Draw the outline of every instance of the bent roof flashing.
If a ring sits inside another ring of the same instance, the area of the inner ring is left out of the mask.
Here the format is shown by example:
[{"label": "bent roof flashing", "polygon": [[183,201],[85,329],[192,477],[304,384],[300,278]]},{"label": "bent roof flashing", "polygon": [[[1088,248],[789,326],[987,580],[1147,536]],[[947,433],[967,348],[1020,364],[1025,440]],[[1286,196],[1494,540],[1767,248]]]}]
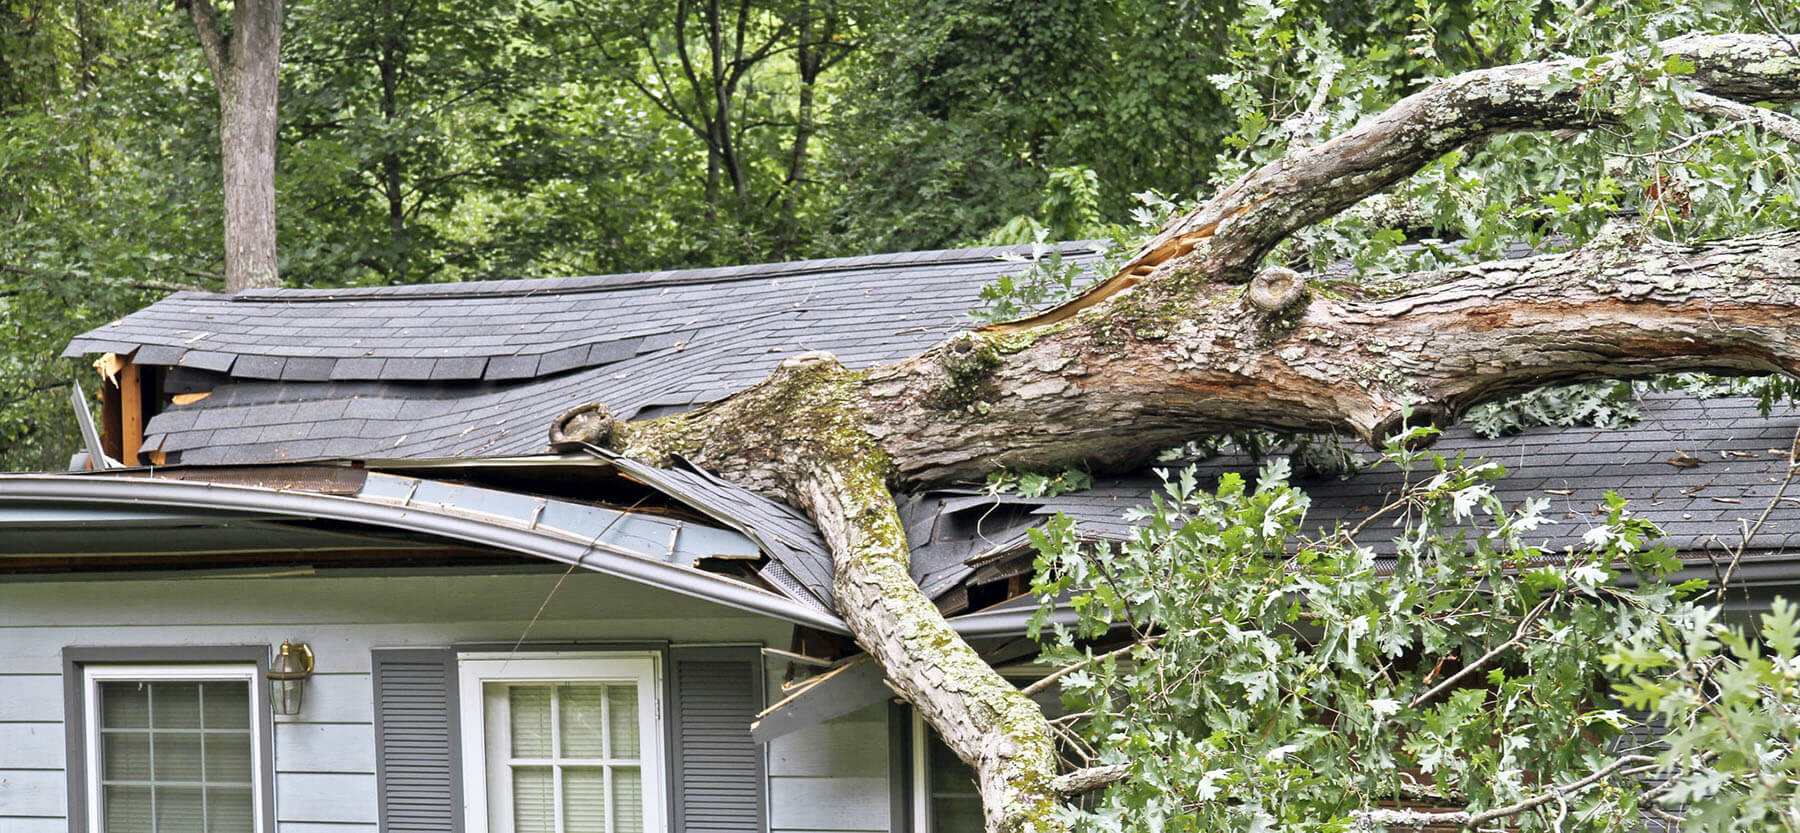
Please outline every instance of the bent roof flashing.
[{"label": "bent roof flashing", "polygon": [[[218,510],[357,523],[424,533],[552,560],[750,612],[837,633],[848,632],[838,617],[778,594],[633,549],[622,542],[641,541],[653,516],[634,516],[629,536],[620,527],[620,513],[596,507],[410,478],[375,474],[357,495],[341,496],[204,482],[135,477],[43,475],[0,475],[0,503],[53,503],[97,507],[170,508],[214,512]],[[703,529],[697,541],[719,543],[740,533],[687,524],[688,530]],[[681,530],[671,531],[670,554],[679,553]],[[459,507],[450,499],[455,496],[478,502],[479,508]],[[620,528],[619,541],[608,537]]]}]

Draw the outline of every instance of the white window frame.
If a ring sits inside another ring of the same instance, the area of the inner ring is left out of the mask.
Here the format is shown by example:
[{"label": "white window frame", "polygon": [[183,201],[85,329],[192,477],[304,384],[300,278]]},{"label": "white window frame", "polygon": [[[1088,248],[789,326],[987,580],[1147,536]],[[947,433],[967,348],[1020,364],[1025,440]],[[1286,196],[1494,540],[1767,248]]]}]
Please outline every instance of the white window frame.
[{"label": "white window frame", "polygon": [[458,665],[461,726],[465,833],[489,833],[488,766],[484,688],[489,683],[532,683],[635,682],[638,688],[643,814],[643,830],[647,833],[667,833],[666,803],[667,771],[665,763],[661,658],[658,652],[536,652],[526,655],[502,652],[460,653]]},{"label": "white window frame", "polygon": [[928,742],[930,738],[924,720],[917,710],[909,709],[910,725],[910,740],[912,811],[911,817],[913,833],[931,833],[933,828],[932,821]]},{"label": "white window frame", "polygon": [[251,781],[254,830],[258,833],[267,833],[263,808],[267,800],[263,776],[267,754],[259,721],[258,668],[251,663],[211,664],[92,664],[83,665],[84,758],[86,762],[86,784],[87,828],[90,833],[103,833],[104,818],[101,800],[102,770],[100,743],[101,734],[99,684],[103,682],[190,682],[243,681],[248,687],[248,726],[251,742]]}]

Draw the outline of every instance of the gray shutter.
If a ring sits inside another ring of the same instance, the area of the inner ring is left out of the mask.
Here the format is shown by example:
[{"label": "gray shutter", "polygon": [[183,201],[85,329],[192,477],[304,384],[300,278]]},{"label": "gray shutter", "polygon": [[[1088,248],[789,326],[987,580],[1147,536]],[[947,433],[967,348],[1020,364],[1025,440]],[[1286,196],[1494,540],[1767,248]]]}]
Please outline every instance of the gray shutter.
[{"label": "gray shutter", "polygon": [[762,705],[765,682],[760,652],[756,647],[703,648],[670,648],[670,728],[673,777],[673,832],[678,833],[760,833],[766,829],[766,782],[762,746],[751,739],[749,729]]},{"label": "gray shutter", "polygon": [[371,653],[380,831],[395,833],[460,833],[463,827],[457,663],[451,649],[376,649]]}]

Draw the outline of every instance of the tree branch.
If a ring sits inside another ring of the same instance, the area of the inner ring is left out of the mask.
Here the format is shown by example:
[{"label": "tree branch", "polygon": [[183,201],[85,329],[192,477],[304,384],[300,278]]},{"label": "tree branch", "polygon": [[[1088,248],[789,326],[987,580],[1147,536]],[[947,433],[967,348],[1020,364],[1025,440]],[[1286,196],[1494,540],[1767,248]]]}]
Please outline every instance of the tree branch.
[{"label": "tree branch", "polygon": [[1512,637],[1446,678],[1432,688],[1414,698],[1409,705],[1413,708],[1417,708],[1433,699],[1482,667],[1488,662],[1507,650],[1522,643],[1528,627],[1558,596],[1551,594],[1528,612],[1519,622]]},{"label": "tree branch", "polygon": [[1411,410],[1411,424],[1448,424],[1476,404],[1547,384],[1693,370],[1738,375],[1800,372],[1800,230],[1685,247],[1617,230],[1575,251],[1394,277],[1376,286],[1336,286],[1274,316],[1255,310],[1238,286],[1184,273],[1149,282],[1067,322],[1018,333],[983,331],[962,334],[924,354],[866,372],[862,388],[879,420],[871,427],[905,480],[923,485],[978,481],[993,469],[1056,470],[1072,465],[1128,469],[1199,434],[1250,428],[1292,433],[1343,433],[1379,446]]},{"label": "tree branch", "polygon": [[1687,105],[1687,109],[1736,121],[1752,124],[1767,132],[1800,145],[1800,120],[1782,113],[1746,104],[1719,96],[1706,93],[1695,93]]},{"label": "tree branch", "polygon": [[[1614,115],[1586,104],[1587,86],[1623,59],[1617,58],[1592,70],[1582,58],[1512,65],[1468,72],[1437,82],[1322,144],[1297,149],[1239,178],[1193,211],[1170,220],[1117,274],[1068,303],[1035,317],[987,328],[996,332],[1012,332],[1059,322],[1129,288],[1178,258],[1182,268],[1233,284],[1247,281],[1262,258],[1289,235],[1326,219],[1414,173],[1450,150],[1506,133],[1553,128],[1590,128],[1612,122]],[[1743,35],[1689,36],[1661,42],[1662,51],[1695,64],[1692,79],[1701,92],[1736,101],[1800,101],[1800,61],[1777,36]]]},{"label": "tree branch", "polygon": [[1388,826],[1460,825],[1467,827],[1475,827],[1497,819],[1515,816],[1545,804],[1562,800],[1579,793],[1633,764],[1652,764],[1656,760],[1648,756],[1632,755],[1619,758],[1581,779],[1511,804],[1477,813],[1466,811],[1428,811],[1382,808],[1375,808],[1355,812],[1355,817],[1365,825]]},{"label": "tree branch", "polygon": [[229,58],[229,38],[222,30],[215,10],[209,0],[183,0],[196,30],[203,54],[211,70],[215,83],[222,86],[225,82]]},{"label": "tree branch", "polygon": [[1141,646],[1153,645],[1160,640],[1161,636],[1153,636],[1148,638],[1134,641],[1127,645],[1100,655],[1091,656],[1086,659],[1058,669],[1020,690],[1025,697],[1031,697],[1046,690],[1067,675],[1097,662],[1123,655]]},{"label": "tree branch", "polygon": [[1129,770],[1129,764],[1114,764],[1081,768],[1058,776],[1051,782],[1051,789],[1062,797],[1071,797],[1102,789],[1124,779]]}]

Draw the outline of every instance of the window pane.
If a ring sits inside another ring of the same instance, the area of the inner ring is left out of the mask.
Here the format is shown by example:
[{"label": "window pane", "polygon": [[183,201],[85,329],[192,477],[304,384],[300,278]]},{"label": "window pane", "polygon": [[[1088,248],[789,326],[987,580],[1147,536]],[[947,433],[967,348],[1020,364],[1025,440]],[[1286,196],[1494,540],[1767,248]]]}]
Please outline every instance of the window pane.
[{"label": "window pane", "polygon": [[613,769],[614,833],[641,833],[643,826],[643,802],[641,778],[638,768],[622,768]]},{"label": "window pane", "polygon": [[105,833],[151,833],[151,809],[150,790],[146,787],[103,787]]},{"label": "window pane", "polygon": [[202,833],[204,812],[201,788],[186,788],[156,787],[155,792],[156,833]]},{"label": "window pane", "polygon": [[508,692],[509,702],[512,756],[517,757],[546,758],[551,756],[550,688],[546,686],[511,686]]},{"label": "window pane", "polygon": [[105,728],[143,728],[149,726],[148,705],[148,684],[133,682],[103,682],[98,685],[101,699],[101,721]]},{"label": "window pane", "polygon": [[[98,684],[102,727],[97,739],[103,785],[99,812],[108,833],[247,833],[254,831],[253,773],[249,682],[107,681]],[[112,725],[114,721],[146,727],[120,730]],[[118,782],[149,782],[129,786]],[[208,728],[201,729],[203,715]]]},{"label": "window pane", "polygon": [[979,833],[984,830],[984,819],[979,799],[966,797],[949,798],[937,797],[932,802],[932,824],[934,833]]},{"label": "window pane", "polygon": [[565,768],[564,774],[563,796],[565,833],[606,833],[606,821],[605,770],[600,768]]},{"label": "window pane", "polygon": [[102,767],[104,780],[115,781],[119,780],[148,781],[150,777],[150,756],[149,733],[134,731],[122,732],[107,732],[103,734],[102,747]]},{"label": "window pane", "polygon": [[151,692],[151,718],[156,728],[199,728],[199,685],[195,683],[154,683],[147,685]]},{"label": "window pane", "polygon": [[603,716],[603,703],[606,697],[606,687],[601,685],[568,685],[559,687],[559,715],[561,738],[560,756],[574,758],[605,758]]},{"label": "window pane", "polygon": [[204,724],[206,728],[245,728],[247,724],[249,687],[241,682],[210,682],[201,684]]},{"label": "window pane", "polygon": [[160,783],[173,781],[184,782],[201,782],[201,756],[200,735],[196,732],[156,732],[154,737],[153,756],[153,772],[155,780]]},{"label": "window pane", "polygon": [[554,793],[551,768],[546,767],[514,767],[513,774],[514,833],[555,833]]},{"label": "window pane", "polygon": [[927,742],[932,825],[934,833],[978,833],[984,829],[984,819],[974,772],[965,764],[933,733],[929,733]]},{"label": "window pane", "polygon": [[639,726],[637,704],[637,691],[635,686],[609,686],[608,691],[610,714],[609,718],[612,746],[612,756],[616,758],[637,759],[640,755]]},{"label": "window pane", "polygon": [[205,780],[211,783],[232,783],[247,784],[251,782],[251,740],[248,732],[207,732],[204,739]]},{"label": "window pane", "polygon": [[252,833],[254,827],[251,789],[247,787],[239,788],[215,788],[207,788],[206,797],[207,833]]}]

